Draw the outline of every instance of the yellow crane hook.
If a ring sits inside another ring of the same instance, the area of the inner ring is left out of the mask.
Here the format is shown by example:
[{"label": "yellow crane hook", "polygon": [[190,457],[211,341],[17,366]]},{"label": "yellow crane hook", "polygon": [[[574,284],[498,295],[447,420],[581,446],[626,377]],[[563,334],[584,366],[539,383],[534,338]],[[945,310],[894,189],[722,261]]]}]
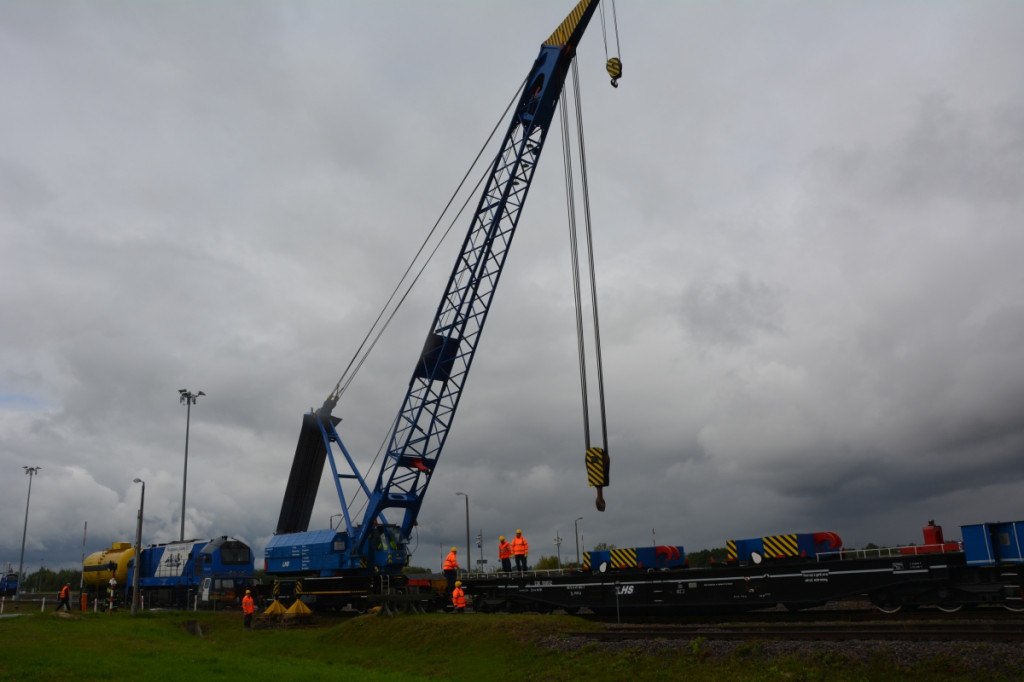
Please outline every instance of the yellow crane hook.
[{"label": "yellow crane hook", "polygon": [[611,78],[611,85],[617,88],[618,86],[617,80],[622,77],[622,65],[621,60],[617,57],[612,57],[606,61],[606,69]]}]

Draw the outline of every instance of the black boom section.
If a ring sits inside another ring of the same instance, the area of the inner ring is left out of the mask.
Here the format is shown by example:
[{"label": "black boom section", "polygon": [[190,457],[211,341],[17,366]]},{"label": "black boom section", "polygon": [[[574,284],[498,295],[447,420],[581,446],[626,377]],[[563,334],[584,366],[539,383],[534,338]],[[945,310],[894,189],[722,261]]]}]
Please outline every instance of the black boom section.
[{"label": "black boom section", "polygon": [[431,332],[428,336],[419,361],[414,371],[414,378],[448,381],[459,349],[459,343],[457,339]]},{"label": "black boom section", "polygon": [[276,530],[277,534],[307,531],[311,517],[326,457],[326,447],[317,419],[330,419],[335,427],[341,420],[335,417],[322,417],[312,414],[305,414],[301,428]]}]

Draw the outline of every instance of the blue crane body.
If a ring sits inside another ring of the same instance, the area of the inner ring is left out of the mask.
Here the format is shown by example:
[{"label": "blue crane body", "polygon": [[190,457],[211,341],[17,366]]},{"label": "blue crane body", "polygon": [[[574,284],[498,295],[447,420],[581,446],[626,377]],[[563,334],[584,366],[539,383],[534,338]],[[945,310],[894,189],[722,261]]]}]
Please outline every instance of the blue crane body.
[{"label": "blue crane body", "polygon": [[[266,547],[266,572],[276,578],[345,577],[372,581],[377,576],[397,576],[408,562],[408,541],[453,420],[559,98],[580,39],[597,8],[599,0],[582,0],[542,46],[532,67],[493,166],[414,370],[377,479],[371,488],[357,468],[336,429],[341,420],[330,413],[338,396],[329,397],[320,409],[305,415],[276,533]],[[307,530],[325,460],[329,461],[341,503],[345,529]],[[341,483],[343,479],[356,481],[368,500],[361,520],[352,519]],[[348,465],[344,473],[339,471],[335,447]]]}]

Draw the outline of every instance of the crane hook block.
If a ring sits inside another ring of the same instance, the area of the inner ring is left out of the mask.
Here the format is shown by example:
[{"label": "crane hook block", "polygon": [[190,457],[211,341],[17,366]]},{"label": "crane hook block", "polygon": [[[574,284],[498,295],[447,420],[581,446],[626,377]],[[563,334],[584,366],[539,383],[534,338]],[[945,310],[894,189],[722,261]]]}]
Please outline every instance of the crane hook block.
[{"label": "crane hook block", "polygon": [[611,77],[611,85],[617,89],[618,85],[617,81],[622,77],[622,64],[620,58],[614,57],[607,60],[606,65],[607,72]]},{"label": "crane hook block", "polygon": [[585,459],[589,486],[597,488],[596,508],[600,511],[604,511],[605,507],[603,496],[603,487],[609,486],[610,478],[610,459],[608,455],[601,447],[587,448]]}]

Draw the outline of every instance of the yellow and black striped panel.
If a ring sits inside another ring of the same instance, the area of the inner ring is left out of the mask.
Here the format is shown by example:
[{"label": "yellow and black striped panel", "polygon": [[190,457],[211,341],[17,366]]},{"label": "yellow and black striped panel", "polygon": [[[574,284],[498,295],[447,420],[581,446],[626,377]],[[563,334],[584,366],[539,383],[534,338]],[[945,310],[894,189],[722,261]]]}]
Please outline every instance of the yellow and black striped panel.
[{"label": "yellow and black striped panel", "polygon": [[798,556],[799,552],[798,547],[798,540],[796,534],[785,534],[787,535],[766,536],[762,538],[764,553],[766,557],[785,557]]},{"label": "yellow and black striped panel", "polygon": [[583,552],[583,569],[591,569],[591,561],[590,552]]},{"label": "yellow and black striped panel", "polygon": [[637,553],[635,548],[626,548],[624,549],[614,549],[610,550],[610,566],[617,568],[635,568],[637,565]]},{"label": "yellow and black striped panel", "polygon": [[605,487],[609,485],[608,469],[606,456],[602,448],[592,447],[587,450],[585,458],[588,481],[588,485],[592,487]]},{"label": "yellow and black striped panel", "polygon": [[597,0],[581,0],[573,10],[552,34],[543,44],[550,46],[561,46],[566,44],[569,40],[573,32],[589,6]]},{"label": "yellow and black striped panel", "polygon": [[732,561],[737,561],[737,549],[735,540],[727,540],[726,544],[727,554],[727,560]]},{"label": "yellow and black striped panel", "polygon": [[622,64],[620,58],[614,57],[607,60],[606,65],[606,69],[610,77],[617,80],[622,77]]},{"label": "yellow and black striped panel", "polygon": [[303,593],[302,584],[302,580],[297,580],[293,588],[293,594],[296,598]]}]

